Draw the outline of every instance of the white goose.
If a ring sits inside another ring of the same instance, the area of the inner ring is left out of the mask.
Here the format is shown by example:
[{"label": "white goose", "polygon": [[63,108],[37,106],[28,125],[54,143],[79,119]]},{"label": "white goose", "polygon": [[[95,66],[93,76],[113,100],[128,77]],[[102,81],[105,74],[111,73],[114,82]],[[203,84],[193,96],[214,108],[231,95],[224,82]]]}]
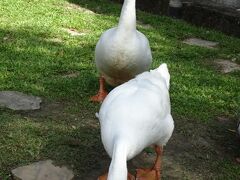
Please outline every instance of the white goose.
[{"label": "white goose", "polygon": [[170,76],[166,64],[162,64],[159,68],[140,74],[133,79],[117,87],[109,93],[103,102],[98,115],[99,121],[100,119],[102,141],[105,149],[112,159],[108,174],[99,177],[100,180],[108,179],[109,180],[124,180],[131,179],[132,175],[128,175],[127,166],[127,161],[137,155],[146,147],[154,144],[157,155],[155,164],[152,169],[146,170],[137,170],[137,178],[145,177],[146,180],[160,179],[160,159],[162,152],[162,146],[166,144],[171,137],[174,127],[174,123],[170,111],[169,86]]},{"label": "white goose", "polygon": [[136,17],[135,0],[125,0],[122,9],[120,17],[118,26],[110,29],[104,32],[100,38],[96,46],[95,53],[95,62],[98,70],[100,74],[100,86],[99,91],[97,95],[91,98],[92,101],[103,101],[103,100],[107,94],[104,87],[104,78],[107,83],[113,86],[116,86],[131,79],[136,75],[145,71],[148,69],[152,61],[152,57],[150,48],[148,40],[145,35],[140,32],[136,30]]}]

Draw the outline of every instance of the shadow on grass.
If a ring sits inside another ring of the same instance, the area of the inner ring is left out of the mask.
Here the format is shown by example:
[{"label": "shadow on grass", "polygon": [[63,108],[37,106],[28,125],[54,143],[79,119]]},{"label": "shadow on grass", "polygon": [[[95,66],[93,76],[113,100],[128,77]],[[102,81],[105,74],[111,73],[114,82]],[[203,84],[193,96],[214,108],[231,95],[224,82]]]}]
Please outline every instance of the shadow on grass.
[{"label": "shadow on grass", "polygon": [[18,115],[12,116],[10,112],[3,111],[0,116],[1,121],[0,124],[1,132],[2,136],[0,138],[1,145],[0,150],[1,154],[0,169],[0,176],[7,176],[11,169],[24,165],[30,164],[36,161],[52,159],[57,166],[67,165],[69,169],[73,169],[76,179],[94,179],[106,171],[109,164],[109,159],[103,147],[101,142],[99,128],[95,125],[97,121],[96,119],[94,123],[90,124],[89,117],[81,121],[75,122],[75,128],[72,127],[73,122],[68,122],[68,120],[53,119],[47,118],[42,119],[40,118],[28,118],[25,114],[24,118]]},{"label": "shadow on grass", "polygon": [[98,128],[94,128],[91,126],[84,126],[71,131],[55,131],[56,137],[50,138],[47,144],[41,151],[41,152],[45,158],[50,158],[56,160],[56,163],[61,165],[68,164],[72,170],[74,169],[75,178],[78,179],[85,179],[83,180],[92,179],[96,179],[98,176],[107,171],[109,163],[109,158],[104,149],[101,142],[100,136],[100,132]]},{"label": "shadow on grass", "polygon": [[[90,10],[98,14],[102,14],[116,16],[118,17],[120,14],[121,9],[121,5],[113,2],[112,1],[98,0],[66,0],[70,3],[76,4],[81,6],[82,7]],[[109,4],[115,4],[114,6],[110,5],[109,7]]]},{"label": "shadow on grass", "polygon": [[[92,115],[88,115],[79,120],[79,114],[66,114],[65,109],[58,113],[63,117],[59,118],[51,116],[47,117],[30,117],[27,113],[13,116],[11,112],[3,111],[0,116],[1,121],[0,126],[2,130],[0,140],[2,141],[1,146],[6,148],[1,150],[2,157],[1,165],[4,171],[9,171],[15,167],[28,164],[32,162],[47,159],[52,159],[58,165],[66,165],[71,169],[73,169],[77,179],[90,180],[95,179],[101,174],[107,171],[110,161],[102,145],[100,137],[99,125],[97,125],[97,120],[93,119]],[[180,166],[183,172],[182,175],[177,178],[197,174],[201,177],[234,177],[233,175],[229,176],[224,171],[223,165],[231,164],[238,152],[235,135],[227,130],[231,127],[229,123],[211,124],[208,129],[204,124],[198,123],[193,120],[181,119],[176,122],[176,129],[173,136],[165,149],[163,166],[164,168],[163,174],[166,179],[171,179],[173,170],[178,172]],[[145,158],[138,165],[130,163],[130,169],[133,173],[136,168],[142,167],[147,159]],[[146,167],[152,166],[153,161]],[[84,114],[81,110],[80,114]],[[209,174],[205,174],[207,171]]]}]

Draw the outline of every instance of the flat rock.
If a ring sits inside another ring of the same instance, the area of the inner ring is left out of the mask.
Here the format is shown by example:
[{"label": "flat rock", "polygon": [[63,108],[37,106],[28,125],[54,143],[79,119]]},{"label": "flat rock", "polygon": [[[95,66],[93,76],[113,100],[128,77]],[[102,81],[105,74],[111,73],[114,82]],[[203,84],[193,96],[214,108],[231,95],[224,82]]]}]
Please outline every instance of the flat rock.
[{"label": "flat rock", "polygon": [[68,33],[72,36],[82,36],[86,35],[86,33],[80,32],[77,31],[77,30],[70,28],[72,29],[64,28],[63,27],[63,31],[64,31]]},{"label": "flat rock", "polygon": [[30,96],[32,95],[27,95],[23,93],[15,91],[0,91],[0,107],[5,107],[9,108],[13,110],[33,110],[40,109],[40,104],[42,101],[40,97]]},{"label": "flat rock", "polygon": [[66,3],[66,8],[69,9],[75,9],[80,11],[81,12],[89,14],[94,14],[96,13],[92,11],[83,7],[82,7],[79,5],[72,3],[68,3],[67,5]]},{"label": "flat rock", "polygon": [[221,72],[224,73],[228,73],[236,71],[239,71],[240,69],[240,65],[229,60],[219,59],[220,60],[215,60],[215,64],[219,67]]},{"label": "flat rock", "polygon": [[219,43],[217,42],[209,41],[197,38],[190,38],[183,41],[183,43],[190,45],[194,45],[202,47],[211,48],[212,48],[216,47]]},{"label": "flat rock", "polygon": [[37,162],[26,166],[15,168],[17,169],[12,170],[13,178],[13,179],[18,180],[69,180],[73,179],[74,175],[73,172],[65,167],[61,167],[55,166],[52,164],[52,160],[45,160],[47,161],[43,161]]},{"label": "flat rock", "polygon": [[63,75],[62,77],[67,78],[74,78],[78,77],[80,73],[78,72],[71,72],[73,73],[68,73]]},{"label": "flat rock", "polygon": [[58,38],[49,38],[51,39],[48,39],[45,41],[57,43],[62,43],[64,41],[62,39]]}]

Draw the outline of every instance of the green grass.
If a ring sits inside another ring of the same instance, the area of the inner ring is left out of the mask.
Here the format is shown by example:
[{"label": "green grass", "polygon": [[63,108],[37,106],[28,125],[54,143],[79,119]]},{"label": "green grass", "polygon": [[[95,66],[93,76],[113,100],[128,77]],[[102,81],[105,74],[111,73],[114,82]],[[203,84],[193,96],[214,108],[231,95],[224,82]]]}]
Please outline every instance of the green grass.
[{"label": "green grass", "polygon": [[[52,109],[45,115],[39,115],[35,116],[25,112],[15,112],[0,108],[0,176],[7,178],[12,168],[37,160],[50,158],[73,167],[75,173],[80,176],[88,171],[97,167],[101,158],[96,156],[99,152],[104,153],[99,136],[99,128],[91,125],[98,122],[94,118],[94,114],[100,106],[89,102],[89,97],[97,91],[98,86],[97,73],[94,63],[94,48],[102,32],[117,24],[121,6],[105,0],[44,0],[40,1],[16,0],[1,0],[0,5],[0,90],[15,90],[43,97],[45,103],[60,102],[61,106],[55,107],[60,109],[57,114],[50,114],[56,109]],[[140,22],[150,25],[150,29],[140,25],[137,28],[149,38],[153,56],[153,68],[164,62],[168,64],[171,76],[171,96],[172,110],[175,119],[189,119],[204,124],[214,123],[217,116],[225,116],[235,120],[240,112],[240,72],[224,75],[218,72],[215,67],[211,65],[213,60],[220,58],[234,59],[240,64],[240,39],[224,35],[218,32],[202,28],[198,28],[181,21],[175,20],[165,17],[161,17],[138,11],[136,16]],[[219,42],[218,48],[210,49],[186,45],[180,41],[188,37],[196,37]],[[240,167],[226,161],[221,177],[235,178],[239,176]],[[80,144],[76,148],[63,143],[69,138],[80,139]],[[75,37],[71,36],[62,28],[73,28],[84,35]],[[77,77],[70,78],[63,76],[72,73],[80,73]],[[69,5],[76,2],[82,9]],[[232,173],[226,173],[232,169]],[[56,42],[52,39],[60,40]]]}]

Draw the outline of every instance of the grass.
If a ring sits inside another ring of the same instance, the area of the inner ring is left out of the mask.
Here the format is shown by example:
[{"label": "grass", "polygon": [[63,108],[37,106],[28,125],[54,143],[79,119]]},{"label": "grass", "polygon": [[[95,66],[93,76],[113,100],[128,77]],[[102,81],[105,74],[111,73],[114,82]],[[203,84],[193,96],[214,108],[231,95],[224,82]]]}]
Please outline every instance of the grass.
[{"label": "grass", "polygon": [[[111,27],[116,26],[121,6],[105,0],[46,0],[42,1],[14,0],[1,0],[0,5],[0,90],[15,90],[42,97],[45,105],[51,107],[39,112],[16,112],[0,108],[0,176],[7,180],[11,169],[18,166],[39,160],[51,158],[59,163],[71,166],[77,176],[83,178],[86,173],[99,167],[103,159],[107,157],[100,141],[99,128],[97,121],[94,117],[94,113],[98,110],[99,106],[88,101],[89,96],[94,94],[98,87],[97,73],[94,63],[94,48],[102,32]],[[178,126],[182,126],[181,119],[186,123],[199,123],[205,126],[216,123],[216,118],[221,115],[233,121],[239,117],[240,109],[240,72],[223,75],[211,64],[214,59],[226,58],[240,63],[240,39],[224,35],[218,32],[207,29],[194,27],[182,21],[175,20],[165,17],[161,17],[138,11],[137,16],[140,23],[137,28],[148,37],[152,49],[153,59],[152,69],[165,61],[169,66],[171,77],[171,95],[172,111]],[[223,164],[220,174],[219,169],[212,169],[213,173],[219,174],[219,178],[235,179],[239,177],[240,167],[228,159],[224,161],[217,161],[213,167]],[[196,37],[219,42],[218,48],[210,49],[182,44],[182,40],[189,37]],[[81,33],[81,36],[71,36],[64,30],[67,28],[74,29]],[[78,77],[65,77],[67,75],[78,73]],[[99,157],[99,153],[104,154],[103,157]],[[74,144],[70,139],[77,140]],[[148,23],[148,27],[143,25]]]}]

